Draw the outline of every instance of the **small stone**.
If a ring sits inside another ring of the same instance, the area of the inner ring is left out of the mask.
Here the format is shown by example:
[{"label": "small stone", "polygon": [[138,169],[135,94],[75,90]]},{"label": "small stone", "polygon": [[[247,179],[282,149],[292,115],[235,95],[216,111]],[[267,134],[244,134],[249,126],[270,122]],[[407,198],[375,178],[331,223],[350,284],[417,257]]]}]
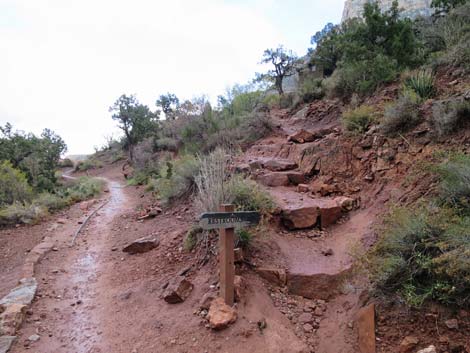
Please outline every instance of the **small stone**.
[{"label": "small stone", "polygon": [[312,314],[308,313],[304,313],[300,315],[299,314],[298,321],[301,324],[311,323],[313,322],[313,318]]},{"label": "small stone", "polygon": [[157,247],[159,243],[158,239],[151,237],[145,237],[136,240],[127,245],[123,248],[123,252],[125,252],[131,254],[131,255],[144,253],[152,250]]},{"label": "small stone", "polygon": [[418,351],[417,353],[437,353],[436,348],[434,345],[433,345],[429,346],[429,347]]},{"label": "small stone", "polygon": [[323,255],[329,257],[327,256],[331,256],[335,253],[334,252],[330,247],[329,249],[322,251],[322,253]]},{"label": "small stone", "polygon": [[314,329],[312,325],[307,323],[308,324],[304,324],[302,327],[305,333],[312,333]]},{"label": "small stone", "polygon": [[193,289],[193,284],[181,276],[178,276],[173,279],[168,285],[164,293],[164,299],[167,303],[174,304],[183,302],[189,296]]},{"label": "small stone", "polygon": [[406,336],[402,341],[400,344],[399,351],[401,353],[411,353],[418,344],[419,343],[419,339],[417,337],[413,336]]},{"label": "small stone", "polygon": [[458,330],[459,326],[458,320],[456,319],[445,320],[445,324],[449,329]]},{"label": "small stone", "polygon": [[212,301],[207,318],[208,318],[210,327],[215,330],[221,330],[227,327],[233,323],[237,320],[237,311],[231,307],[226,304],[222,298],[217,298]]},{"label": "small stone", "polygon": [[28,337],[28,341],[32,342],[36,342],[36,341],[40,340],[40,336],[36,334],[34,334]]}]

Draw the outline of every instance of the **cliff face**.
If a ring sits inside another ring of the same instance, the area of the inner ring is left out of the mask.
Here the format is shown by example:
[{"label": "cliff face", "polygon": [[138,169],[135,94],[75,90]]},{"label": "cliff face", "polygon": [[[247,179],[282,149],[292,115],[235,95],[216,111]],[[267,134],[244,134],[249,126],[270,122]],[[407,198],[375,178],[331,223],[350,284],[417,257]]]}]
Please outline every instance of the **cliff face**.
[{"label": "cliff face", "polygon": [[[428,16],[432,14],[432,11],[430,5],[432,0],[399,0],[399,7],[403,10],[402,14],[403,16],[413,18],[419,16]],[[360,17],[362,15],[363,7],[365,3],[370,2],[370,0],[347,0],[344,7],[342,21],[356,17]],[[393,0],[378,0],[380,6],[382,10],[386,10],[390,8],[392,4]]]}]

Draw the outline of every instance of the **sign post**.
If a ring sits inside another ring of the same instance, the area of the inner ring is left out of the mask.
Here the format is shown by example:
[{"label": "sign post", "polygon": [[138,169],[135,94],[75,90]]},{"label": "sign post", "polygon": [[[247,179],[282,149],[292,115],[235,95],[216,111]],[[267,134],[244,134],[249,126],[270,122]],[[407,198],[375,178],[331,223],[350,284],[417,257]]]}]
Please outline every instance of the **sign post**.
[{"label": "sign post", "polygon": [[220,289],[220,294],[227,305],[233,305],[234,301],[234,279],[235,275],[234,258],[235,227],[245,227],[258,224],[260,219],[260,214],[257,212],[234,212],[234,206],[226,204],[220,206],[220,212],[212,213],[206,213],[201,215],[200,224],[202,228],[207,230],[214,229],[219,229],[219,243]]},{"label": "sign post", "polygon": [[[235,274],[234,261],[234,244],[235,228],[222,228],[219,230],[220,258],[220,293],[226,304],[230,306],[234,305],[234,278]],[[234,212],[234,205],[222,205],[220,211],[225,212]]]}]

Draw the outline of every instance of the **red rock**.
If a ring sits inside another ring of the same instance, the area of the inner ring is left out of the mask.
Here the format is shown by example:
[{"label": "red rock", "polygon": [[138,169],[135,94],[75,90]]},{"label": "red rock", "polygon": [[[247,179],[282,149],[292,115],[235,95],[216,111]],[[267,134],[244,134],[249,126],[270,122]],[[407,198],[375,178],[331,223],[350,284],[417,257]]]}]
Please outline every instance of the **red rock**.
[{"label": "red rock", "polygon": [[298,322],[301,324],[312,323],[314,321],[313,318],[312,314],[308,313],[302,313],[298,318]]},{"label": "red rock", "polygon": [[344,280],[350,273],[350,269],[334,274],[330,274],[320,273],[308,275],[303,274],[287,273],[287,287],[290,294],[301,296],[308,299],[320,299],[327,300],[332,298],[341,292]]},{"label": "red rock", "polygon": [[324,207],[320,208],[320,218],[321,228],[325,228],[335,223],[336,223],[336,221],[342,217],[342,210],[340,206],[334,205],[325,205]]},{"label": "red rock", "polygon": [[338,206],[340,206],[342,210],[346,212],[349,211],[353,210],[356,206],[356,201],[353,199],[348,197],[342,196],[338,197],[337,197],[334,199]]},{"label": "red rock", "polygon": [[209,292],[208,292],[201,298],[200,303],[200,308],[205,310],[209,310],[211,304],[214,299],[217,298],[217,293],[213,292],[215,291],[211,291]]},{"label": "red rock", "polygon": [[292,229],[299,229],[308,228],[312,227],[317,224],[320,213],[319,207],[315,206],[297,207],[288,206],[282,209],[281,215],[283,223],[287,228]]},{"label": "red rock", "polygon": [[269,173],[259,176],[256,180],[263,185],[271,187],[286,186],[290,185],[290,181],[288,175],[284,173],[274,172],[270,173]]},{"label": "red rock", "polygon": [[315,140],[315,135],[312,133],[303,129],[301,129],[301,130],[293,134],[288,137],[288,141],[290,141],[302,144],[306,142],[311,142]]},{"label": "red rock", "polygon": [[158,246],[159,242],[157,238],[144,237],[146,238],[141,238],[134,241],[127,245],[123,248],[123,251],[132,255],[135,254],[139,254],[147,252],[152,250]]},{"label": "red rock", "polygon": [[227,328],[229,325],[234,323],[237,319],[237,311],[231,307],[226,304],[222,298],[217,298],[212,301],[207,317],[208,318],[210,327],[215,330],[221,330]]},{"label": "red rock", "polygon": [[163,295],[165,301],[172,304],[180,303],[187,299],[191,293],[193,289],[193,284],[186,279],[182,276],[178,276],[173,279],[168,285]]},{"label": "red rock", "polygon": [[298,166],[296,162],[290,160],[284,159],[270,159],[272,160],[268,160],[263,163],[264,168],[265,168],[272,171],[286,171],[296,169]]},{"label": "red rock", "polygon": [[399,351],[401,353],[409,353],[413,352],[415,347],[417,346],[419,342],[419,338],[418,338],[414,336],[406,336],[402,341],[400,344]]},{"label": "red rock", "polygon": [[256,271],[260,276],[269,282],[277,285],[284,286],[285,286],[287,278],[286,271],[282,269],[270,268],[257,268]]},{"label": "red rock", "polygon": [[297,187],[297,191],[300,193],[306,193],[310,191],[310,189],[309,185],[303,184],[299,184]]},{"label": "red rock", "polygon": [[361,353],[376,353],[375,321],[375,305],[371,304],[359,310],[356,321],[357,326],[358,330],[358,343],[359,349]]}]

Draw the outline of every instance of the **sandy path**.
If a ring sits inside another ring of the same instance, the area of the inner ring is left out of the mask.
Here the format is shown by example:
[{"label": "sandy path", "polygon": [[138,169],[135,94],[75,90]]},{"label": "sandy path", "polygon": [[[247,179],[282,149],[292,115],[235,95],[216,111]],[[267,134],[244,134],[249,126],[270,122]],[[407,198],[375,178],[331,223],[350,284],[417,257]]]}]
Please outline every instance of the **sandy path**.
[{"label": "sandy path", "polygon": [[117,182],[108,181],[110,193],[109,201],[95,216],[79,236],[74,247],[70,247],[70,234],[64,233],[56,239],[58,251],[49,253],[38,266],[37,277],[39,284],[38,298],[32,306],[32,312],[21,331],[21,338],[15,345],[11,352],[23,352],[30,351],[27,338],[31,335],[36,333],[42,338],[33,344],[35,353],[62,352],[90,353],[103,351],[98,347],[107,346],[98,310],[106,304],[106,290],[103,286],[102,279],[104,271],[109,262],[111,225],[113,219],[126,209],[128,202],[123,190]]}]

